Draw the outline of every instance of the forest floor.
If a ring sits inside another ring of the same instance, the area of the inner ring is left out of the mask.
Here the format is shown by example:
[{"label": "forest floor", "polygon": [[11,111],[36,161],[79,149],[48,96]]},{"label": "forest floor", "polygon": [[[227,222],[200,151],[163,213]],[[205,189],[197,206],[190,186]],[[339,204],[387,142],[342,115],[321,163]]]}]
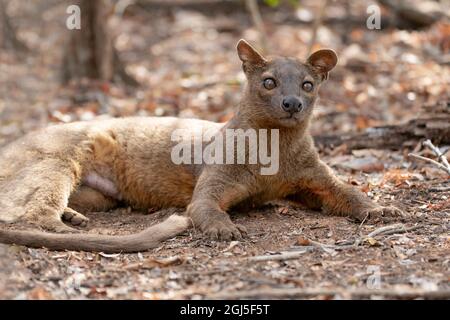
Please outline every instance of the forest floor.
[{"label": "forest floor", "polygon": [[[160,248],[137,254],[103,254],[79,252],[61,252],[0,245],[0,298],[57,299],[75,298],[136,299],[258,298],[289,297],[326,299],[341,298],[391,298],[390,293],[422,292],[448,295],[450,288],[450,181],[445,173],[424,163],[413,162],[407,155],[410,151],[433,157],[415,141],[394,151],[365,149],[346,152],[345,148],[319,150],[323,159],[345,180],[358,187],[379,203],[395,205],[412,215],[405,221],[367,221],[360,225],[344,217],[334,217],[296,207],[289,203],[272,203],[261,209],[232,215],[233,221],[247,227],[250,237],[238,242],[218,242],[206,240],[195,230],[165,242]],[[132,115],[196,117],[216,121],[225,121],[231,117],[238,102],[244,80],[234,46],[240,37],[255,43],[258,35],[244,10],[225,7],[217,12],[174,8],[150,11],[132,7],[116,27],[117,36],[116,45],[129,70],[142,84],[140,89],[132,89],[120,84],[84,82],[61,86],[59,80],[64,42],[68,33],[64,26],[66,5],[58,1],[35,1],[32,5],[12,0],[10,9],[21,38],[31,50],[27,54],[0,50],[0,146],[32,130],[54,123]],[[449,105],[450,67],[441,60],[450,51],[450,25],[441,23],[422,31],[387,29],[371,31],[365,28],[365,23],[352,25],[337,22],[319,28],[317,47],[326,46],[335,49],[340,57],[339,65],[323,87],[312,128],[313,134],[358,132],[372,126],[402,123],[418,115],[424,106]],[[303,1],[299,10],[263,8],[271,52],[301,57],[306,56],[311,24],[294,21],[308,18],[316,1]],[[171,209],[148,213],[123,208],[110,212],[85,214],[91,219],[87,230],[92,233],[121,234],[137,232],[173,213]],[[406,230],[368,237],[369,233],[379,228],[401,222]],[[298,258],[255,262],[254,257],[279,254],[297,251]],[[335,21],[344,14],[337,1],[327,13]],[[365,3],[352,6],[354,17],[365,17]]]}]

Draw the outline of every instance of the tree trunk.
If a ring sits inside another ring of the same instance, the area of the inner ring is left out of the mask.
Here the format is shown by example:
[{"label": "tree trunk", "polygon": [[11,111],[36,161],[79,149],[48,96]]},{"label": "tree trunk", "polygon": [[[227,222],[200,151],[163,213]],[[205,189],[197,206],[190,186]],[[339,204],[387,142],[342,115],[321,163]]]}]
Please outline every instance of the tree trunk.
[{"label": "tree trunk", "polygon": [[83,78],[96,79],[110,82],[119,78],[128,84],[133,85],[137,85],[137,83],[132,77],[128,75],[123,64],[120,60],[113,43],[113,38],[108,28],[108,22],[113,12],[113,6],[110,0],[79,0],[78,4],[81,12],[81,29],[68,30],[69,36],[68,44],[65,50],[62,69],[62,79],[64,84],[73,79],[79,79]]},{"label": "tree trunk", "polygon": [[20,41],[17,37],[17,32],[15,28],[11,22],[11,20],[7,13],[7,4],[4,0],[0,0],[0,47],[6,49],[12,49],[20,51],[27,51],[28,49],[25,44]]}]

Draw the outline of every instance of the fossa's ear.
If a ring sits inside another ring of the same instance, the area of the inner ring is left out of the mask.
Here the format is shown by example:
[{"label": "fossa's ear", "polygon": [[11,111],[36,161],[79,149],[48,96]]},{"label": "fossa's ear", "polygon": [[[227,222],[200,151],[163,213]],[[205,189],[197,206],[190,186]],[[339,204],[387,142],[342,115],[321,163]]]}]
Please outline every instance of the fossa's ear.
[{"label": "fossa's ear", "polygon": [[312,66],[316,73],[323,77],[321,78],[325,81],[328,77],[328,72],[332,70],[336,65],[338,61],[337,55],[334,50],[328,49],[324,49],[317,51],[310,55],[307,60],[307,63]]},{"label": "fossa's ear", "polygon": [[238,55],[243,64],[244,72],[250,66],[263,66],[266,64],[267,60],[251,46],[248,42],[243,39],[240,39],[237,45],[237,49]]}]

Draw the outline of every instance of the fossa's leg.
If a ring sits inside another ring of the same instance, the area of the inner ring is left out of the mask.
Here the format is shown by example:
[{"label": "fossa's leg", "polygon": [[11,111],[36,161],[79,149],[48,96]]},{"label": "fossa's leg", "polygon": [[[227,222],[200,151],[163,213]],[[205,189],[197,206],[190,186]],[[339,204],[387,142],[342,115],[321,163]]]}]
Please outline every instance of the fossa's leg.
[{"label": "fossa's leg", "polygon": [[248,195],[248,191],[245,185],[239,183],[235,177],[219,173],[210,174],[204,172],[200,177],[195,188],[191,202],[187,208],[187,214],[192,219],[194,227],[198,228],[207,236],[212,239],[219,239],[223,240],[240,239],[246,232],[245,228],[234,224],[231,220],[227,212],[229,208],[245,199]]},{"label": "fossa's leg", "polygon": [[85,227],[90,220],[77,211],[88,212],[108,211],[118,206],[118,201],[110,197],[106,196],[102,193],[87,186],[82,185],[70,195],[68,207],[65,209],[62,217],[64,221],[67,221],[76,226]]},{"label": "fossa's leg", "polygon": [[105,195],[99,191],[95,190],[90,187],[82,185],[70,195],[69,202],[69,207],[77,211],[86,212],[93,212],[108,211],[117,207],[119,202],[117,200]]},{"label": "fossa's leg", "polygon": [[309,193],[312,197],[310,204],[316,206],[320,204],[325,213],[337,215],[344,215],[349,216],[361,221],[367,218],[375,218],[385,216],[398,216],[396,217],[407,216],[400,209],[390,206],[384,207],[377,204],[370,199],[363,193],[354,187],[339,180],[328,166],[321,161],[319,161],[316,166],[306,169],[302,172],[302,176],[299,180],[299,193],[290,198],[296,199],[294,197],[305,198]]},{"label": "fossa's leg", "polygon": [[78,167],[75,163],[58,159],[43,159],[25,168],[18,176],[22,178],[22,183],[16,188],[22,188],[13,202],[20,204],[20,208],[24,213],[21,219],[52,231],[61,232],[73,231],[73,229],[64,224],[61,219],[68,205],[68,201],[70,194],[77,182],[79,172]]}]

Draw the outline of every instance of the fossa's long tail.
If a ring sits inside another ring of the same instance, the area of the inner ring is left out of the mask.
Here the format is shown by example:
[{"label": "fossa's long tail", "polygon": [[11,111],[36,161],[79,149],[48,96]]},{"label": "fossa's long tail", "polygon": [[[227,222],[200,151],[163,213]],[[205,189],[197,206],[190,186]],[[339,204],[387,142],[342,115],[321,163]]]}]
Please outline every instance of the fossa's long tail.
[{"label": "fossa's long tail", "polygon": [[0,242],[7,244],[14,244],[37,248],[45,247],[50,250],[68,250],[94,252],[117,253],[121,252],[126,253],[145,251],[159,246],[163,241],[173,237],[183,232],[189,228],[191,224],[190,219],[186,217],[177,215],[172,215],[163,222],[150,227],[136,234],[116,236],[79,233],[69,234],[62,234],[34,231],[0,230]]}]

